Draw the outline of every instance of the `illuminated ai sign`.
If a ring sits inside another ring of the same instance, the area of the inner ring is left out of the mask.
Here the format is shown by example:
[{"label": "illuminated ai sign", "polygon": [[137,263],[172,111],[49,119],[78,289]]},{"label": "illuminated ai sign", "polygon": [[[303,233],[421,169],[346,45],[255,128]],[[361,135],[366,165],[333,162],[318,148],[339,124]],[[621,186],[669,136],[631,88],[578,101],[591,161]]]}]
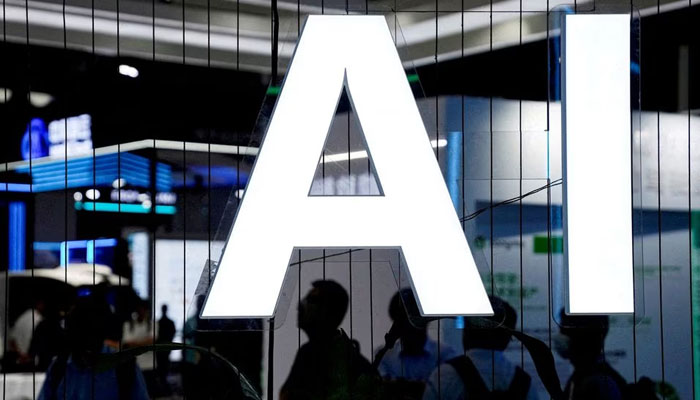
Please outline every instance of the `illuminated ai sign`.
[{"label": "illuminated ai sign", "polygon": [[[269,317],[273,315],[293,248],[396,248],[401,250],[423,315],[491,315],[492,310],[469,247],[445,184],[385,19],[381,16],[310,16],[307,21],[287,75],[202,313],[202,318]],[[340,96],[345,86],[361,125],[382,191],[382,196],[309,196],[309,191]],[[421,196],[416,196],[415,181],[421,182]]]}]

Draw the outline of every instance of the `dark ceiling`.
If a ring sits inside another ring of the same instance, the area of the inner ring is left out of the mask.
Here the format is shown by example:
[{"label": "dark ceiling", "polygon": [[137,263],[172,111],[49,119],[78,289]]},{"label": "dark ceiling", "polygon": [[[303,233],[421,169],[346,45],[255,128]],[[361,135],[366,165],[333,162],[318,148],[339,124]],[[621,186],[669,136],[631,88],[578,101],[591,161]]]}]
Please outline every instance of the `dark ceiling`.
[{"label": "dark ceiling", "polygon": [[[93,118],[93,139],[95,147],[149,138],[238,144],[248,144],[265,97],[270,78],[266,75],[233,70],[182,65],[177,63],[110,57],[63,49],[2,43],[0,47],[3,62],[0,66],[0,87],[10,88],[14,94],[8,102],[0,105],[0,127],[4,140],[1,162],[19,160],[19,143],[29,120],[35,116],[50,120],[82,113],[90,113]],[[549,43],[543,40],[518,46],[506,48],[418,68],[419,82],[412,83],[416,96],[456,95],[489,96],[528,100],[548,100]],[[641,24],[641,109],[663,111],[700,110],[700,79],[694,79],[686,72],[698,70],[698,27],[696,22],[700,20],[700,5],[643,18]],[[28,104],[26,95],[29,91],[50,93],[55,100],[44,108],[36,108]],[[118,65],[123,63],[137,67],[141,75],[135,80],[118,74]],[[273,96],[266,101],[267,110],[273,105]]]}]

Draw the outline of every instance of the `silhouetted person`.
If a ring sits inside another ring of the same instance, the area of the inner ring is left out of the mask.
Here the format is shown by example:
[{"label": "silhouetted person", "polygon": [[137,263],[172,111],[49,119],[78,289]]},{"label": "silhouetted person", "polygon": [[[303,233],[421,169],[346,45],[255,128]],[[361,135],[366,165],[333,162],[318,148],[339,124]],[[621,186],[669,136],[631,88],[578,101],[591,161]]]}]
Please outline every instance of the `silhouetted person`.
[{"label": "silhouetted person", "polygon": [[574,371],[565,388],[565,398],[569,400],[585,400],[589,399],[608,400],[615,400],[624,398],[622,394],[626,384],[624,378],[605,361],[604,354],[604,342],[609,329],[609,321],[607,316],[568,316],[562,308],[560,314],[561,318],[560,329],[560,335],[555,342],[557,351],[572,363]]},{"label": "silhouetted person", "polygon": [[130,320],[123,323],[122,346],[125,349],[151,346],[148,350],[137,356],[136,361],[144,376],[149,389],[149,393],[153,393],[155,389],[157,380],[155,370],[154,352],[153,350],[154,338],[158,333],[153,331],[154,325],[150,317],[148,304],[144,301],[141,301],[136,304],[136,308]]},{"label": "silhouetted person", "polygon": [[[206,380],[206,368],[202,366],[207,363],[202,358],[202,354],[194,350],[188,349],[183,351],[183,360],[181,364],[183,385],[185,397],[192,399],[199,397],[203,397],[201,392],[203,388],[207,388],[205,384]],[[202,342],[201,334],[198,330],[199,321],[199,317],[204,306],[205,296],[197,296],[195,304],[196,312],[187,319],[183,331],[183,340],[185,344],[196,346],[209,347],[207,343]]]},{"label": "silhouetted person", "polygon": [[9,331],[8,342],[8,353],[5,360],[10,368],[15,368],[18,370],[32,370],[34,367],[34,361],[30,352],[30,348],[34,334],[36,329],[43,320],[46,309],[46,303],[43,299],[39,298],[34,301],[33,306],[24,310],[16,320]]},{"label": "silhouetted person", "polygon": [[61,312],[54,303],[46,303],[43,312],[43,319],[37,324],[32,337],[29,350],[29,354],[36,363],[36,369],[40,371],[45,371],[49,366],[54,357],[65,350],[66,342],[65,332],[61,324]]},{"label": "silhouetted person", "polygon": [[432,372],[439,363],[446,361],[458,355],[448,346],[438,346],[437,342],[429,338],[427,332],[428,319],[420,317],[417,303],[412,289],[403,289],[392,297],[389,307],[389,315],[393,322],[391,329],[385,336],[386,345],[376,353],[375,364],[379,358],[378,370],[383,379],[389,382],[393,395],[402,398],[413,398],[420,399],[423,393],[425,385]]},{"label": "silhouetted person", "polygon": [[112,364],[98,364],[105,361],[102,355],[106,350],[105,341],[111,310],[104,299],[90,297],[81,297],[68,316],[66,321],[69,349],[68,353],[59,355],[50,366],[39,396],[39,400],[55,400],[62,399],[81,400],[85,399],[118,400],[130,399],[135,400],[148,400],[144,379],[132,356],[121,360],[112,359]]},{"label": "silhouetted person", "polygon": [[308,335],[309,341],[299,349],[288,377],[281,390],[280,400],[353,399],[373,398],[377,380],[369,362],[361,356],[357,347],[339,327],[344,318],[348,308],[348,294],[338,283],[331,281],[314,281],[311,290],[299,305],[298,316],[299,327]]},{"label": "silhouetted person", "polygon": [[433,372],[427,386],[423,399],[428,400],[439,399],[443,400],[458,399],[463,400],[502,399],[516,400],[523,399],[532,400],[538,398],[532,384],[530,376],[520,368],[506,359],[504,352],[512,338],[511,330],[515,328],[517,317],[515,310],[506,302],[496,297],[490,297],[494,315],[490,317],[473,317],[465,318],[465,328],[463,333],[464,355],[452,359]]},{"label": "silhouetted person", "polygon": [[[167,316],[168,308],[167,304],[163,304],[161,307],[161,311],[162,315],[158,322],[158,332],[157,343],[172,343],[176,332],[174,321]],[[170,350],[161,350],[156,353],[158,383],[164,391],[168,387],[167,378],[170,367]]]},{"label": "silhouetted person", "polygon": [[[256,388],[245,387],[241,383],[243,373],[238,364],[219,352],[220,347],[216,347],[216,340],[212,340],[212,332],[222,340],[228,338],[235,341],[240,337],[236,335],[220,335],[214,331],[226,329],[218,328],[220,321],[200,319],[206,296],[197,295],[195,299],[195,312],[186,320],[183,332],[183,339],[186,344],[198,348],[188,348],[183,351],[183,360],[180,364],[184,394],[186,399],[209,400],[231,400],[248,398],[249,390],[256,393],[252,398],[258,398]],[[246,343],[238,343],[235,345],[242,347]],[[259,375],[259,369],[255,372]],[[255,333],[261,335],[260,331]],[[251,375],[254,379],[256,375]]]}]

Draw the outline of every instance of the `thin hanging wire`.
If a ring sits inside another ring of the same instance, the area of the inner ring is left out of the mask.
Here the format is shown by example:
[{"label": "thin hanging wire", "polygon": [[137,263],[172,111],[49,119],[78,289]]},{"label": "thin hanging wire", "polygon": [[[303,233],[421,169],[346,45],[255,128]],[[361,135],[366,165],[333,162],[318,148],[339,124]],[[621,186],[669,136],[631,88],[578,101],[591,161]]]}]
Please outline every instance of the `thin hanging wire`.
[{"label": "thin hanging wire", "polygon": [[[466,131],[465,94],[465,90],[468,84],[467,74],[462,74],[462,85],[460,99],[460,110],[461,118],[460,122],[461,126],[461,147],[460,151],[461,157],[461,165],[460,163],[461,173],[459,176],[461,180],[461,216],[460,220],[464,234],[466,235],[466,221],[464,218],[466,214],[466,195],[465,191],[466,183],[465,175],[466,167],[465,159],[466,137]],[[461,59],[464,59],[465,35],[465,9],[464,0],[461,0],[460,19],[460,37],[461,45],[460,47]],[[463,355],[466,356],[467,349],[462,345]],[[463,328],[464,320],[460,321],[462,330]]]},{"label": "thin hanging wire", "polygon": [[[121,164],[121,143],[117,141],[117,177],[118,189],[117,193],[118,209],[117,208],[118,215],[121,215],[121,196],[122,188],[121,181],[122,183]],[[120,11],[120,0],[116,0],[116,44],[117,58],[120,62],[121,52],[121,42]],[[122,297],[121,302],[117,301],[117,305],[120,307],[124,307],[125,303],[121,288],[123,284],[121,270],[118,274],[118,287],[120,288],[118,296]],[[123,346],[123,340],[122,335],[119,335],[118,346],[118,350],[121,351]],[[94,148],[93,150],[93,161],[95,157]],[[93,166],[93,171],[96,172],[95,166]],[[123,313],[122,309],[117,311]],[[95,259],[94,254],[93,256],[93,262]],[[93,29],[93,35],[94,33],[94,27]],[[93,41],[93,47],[94,45],[94,39]]]},{"label": "thin hanging wire", "polygon": [[[636,307],[633,307],[632,326],[632,337],[633,345],[632,343],[633,367],[633,381],[636,383],[638,379],[637,370],[637,338],[636,323],[637,311]],[[633,267],[632,274],[633,272],[633,299],[636,299],[637,294],[636,275],[636,268]],[[631,23],[634,24],[634,0],[630,0],[630,15]],[[632,253],[633,266],[637,266],[636,253],[634,250]],[[644,190],[640,187],[640,193]],[[634,171],[633,165],[630,170]],[[633,164],[634,162],[633,157],[631,157]],[[633,40],[638,40],[634,37],[633,35]],[[641,98],[641,93],[639,93],[639,97]],[[633,115],[634,108],[631,113]],[[633,238],[634,240],[634,233]]]},{"label": "thin hanging wire", "polygon": [[[350,127],[351,113],[354,111],[350,105],[347,112],[347,153],[348,173],[348,183],[347,194],[354,194],[350,191],[353,190],[351,168],[351,125]],[[354,324],[353,315],[353,268],[352,270],[353,265],[352,252],[350,252],[348,262],[349,267],[348,271],[349,277],[349,308],[350,338],[354,339],[353,332]],[[345,11],[346,15],[349,15],[348,0],[345,0]],[[349,95],[349,90],[347,94]]]},{"label": "thin hanging wire", "polygon": [[[157,227],[155,223],[150,223],[152,240],[152,270],[150,283],[152,296],[151,299],[151,319],[155,319],[155,313],[157,294],[157,287],[156,283],[157,275]],[[155,64],[156,58],[156,0],[152,0],[151,4],[152,12],[152,17],[151,21],[152,25],[152,60]],[[156,175],[155,171],[156,165],[154,151],[153,156],[154,158],[150,164],[151,186],[155,194],[156,183],[155,180]],[[151,210],[152,216],[155,214],[155,196],[153,196],[153,202]],[[155,323],[153,323],[153,337],[155,340]],[[155,138],[153,138],[153,147],[155,150]]]},{"label": "thin hanging wire", "polygon": [[[277,0],[272,0],[271,5],[272,44],[271,49],[272,53],[271,55],[272,71],[271,85],[277,85],[278,65],[278,53],[279,31],[279,13]],[[274,334],[275,318],[274,316],[269,319],[268,346],[268,383],[267,394],[268,400],[273,400],[274,394],[272,389],[274,386],[274,347],[275,339]]]},{"label": "thin hanging wire", "polygon": [[[186,147],[188,127],[187,120],[187,113],[183,111],[182,118],[186,120],[184,121],[182,134],[183,138],[183,148],[182,152],[183,170],[183,188],[182,192],[183,216],[183,264],[182,279],[183,283],[182,300],[182,331],[185,332],[187,321],[187,305],[186,301],[187,285],[187,191],[186,187],[187,173],[187,151]],[[186,0],[182,0],[181,6],[182,30],[182,69],[184,76],[183,82],[187,80],[186,57]],[[157,305],[155,296],[153,302],[154,311],[152,315],[153,320],[154,364],[154,372],[156,369],[155,345],[156,335],[156,326],[155,313]],[[155,178],[153,184],[155,194],[157,190],[157,185],[156,185]],[[154,168],[158,166],[154,157]],[[156,205],[154,196],[153,208],[155,209]],[[207,7],[207,17],[209,16],[209,7]],[[183,340],[183,355],[185,348],[185,344]],[[209,29],[209,19],[207,18],[207,25]],[[206,52],[209,54],[209,47]],[[209,30],[207,39],[209,40]]]},{"label": "thin hanging wire", "polygon": [[[212,142],[212,122],[211,113],[212,107],[211,100],[211,96],[207,96],[208,107],[207,105],[207,121],[207,260],[206,264],[207,280],[211,277],[212,251],[212,192],[211,188],[212,176],[211,146]],[[207,71],[206,69],[207,77],[206,82],[208,90],[213,89],[211,71],[211,0],[206,0],[206,7],[207,35]],[[239,5],[240,1],[236,0],[236,68],[238,73],[238,54],[239,40],[238,23]],[[240,158],[240,150],[238,144],[238,137],[236,137],[237,153],[236,161]],[[235,190],[238,190],[238,180],[239,168],[237,164],[236,170],[237,180]],[[182,344],[185,345],[185,330],[183,326]],[[186,318],[184,324],[186,326],[187,320]]]},{"label": "thin hanging wire", "polygon": [[[4,305],[4,313],[2,321],[3,325],[3,349],[8,349],[9,319],[9,265],[5,270]],[[5,0],[2,0],[2,7],[3,11],[2,16],[2,43],[4,48],[7,42],[6,39],[6,4]],[[3,380],[2,384],[3,400],[5,400],[7,384],[7,373],[5,368],[2,368],[2,372]],[[7,104],[8,100],[7,92],[7,88],[3,87],[3,104]],[[7,171],[8,163],[7,158],[4,162],[4,167]],[[8,187],[8,183],[3,183],[5,191]]]},{"label": "thin hanging wire", "polygon": [[[692,149],[691,134],[691,73],[692,44],[689,40],[687,52],[688,56],[687,63],[687,75],[688,84],[686,85],[687,91],[687,113],[688,133],[687,137],[688,143],[687,155],[688,171],[688,178],[687,182],[688,188],[688,252],[689,256],[688,263],[689,268],[690,318],[690,336],[692,353],[691,354],[692,398],[697,399],[696,395],[697,389],[695,385],[696,381],[695,377],[696,372],[695,331],[696,327],[694,317],[694,313],[693,294],[694,290],[693,273],[693,239],[692,235],[693,231],[692,191],[692,160],[691,153]],[[688,0],[688,9],[686,12],[687,19],[685,22],[685,27],[689,32],[691,28],[691,19],[690,15],[692,4],[692,0]]]},{"label": "thin hanging wire", "polygon": [[[64,185],[64,234],[66,246],[66,251],[68,244],[68,224],[69,216],[68,209],[69,205],[68,178],[68,155],[67,146],[68,142],[67,137],[67,120],[66,116],[65,103],[61,102],[63,110],[64,118]],[[66,9],[66,0],[62,0],[62,18],[63,40],[63,45],[64,55],[67,54],[67,44]],[[66,267],[64,270],[64,283],[68,285],[68,266],[66,263]],[[63,392],[63,399],[66,400],[67,394],[67,385],[64,383]],[[94,173],[94,167],[93,169],[93,175]]]},{"label": "thin hanging wire", "polygon": [[[660,341],[661,378],[661,384],[666,385],[665,366],[664,337],[663,281],[662,268],[662,221],[661,198],[661,131],[660,120],[661,118],[660,109],[657,108],[657,173],[657,209],[658,243],[658,263],[659,285],[659,319]],[[654,42],[655,51],[659,51],[658,38]],[[660,15],[660,0],[657,0],[657,15]],[[662,399],[666,398],[665,393],[662,393]],[[656,82],[657,88],[659,83],[657,76]],[[658,62],[655,56],[654,63]]]},{"label": "thin hanging wire", "polygon": [[[435,65],[435,77],[436,87],[438,87],[439,79],[439,27],[439,1],[435,0],[434,8],[435,6],[435,55],[434,59]],[[442,362],[440,357],[442,352],[441,327],[443,320],[437,320],[437,357],[436,361],[437,365],[438,389],[438,398],[441,398],[442,388],[441,379],[442,381],[441,370],[441,366]],[[435,92],[435,117],[436,143],[439,143],[440,139],[440,111],[439,102],[440,96]],[[436,158],[438,165],[440,162],[440,149],[439,145],[436,149]]]},{"label": "thin hanging wire", "polygon": [[[298,268],[297,303],[297,307],[300,307],[302,299],[302,293],[301,295],[302,285],[302,250],[298,249]],[[297,40],[301,39],[300,38],[301,32],[301,17],[300,4],[301,0],[297,0]],[[302,332],[301,327],[297,326],[297,339],[298,349],[302,348],[301,347],[301,342]],[[325,152],[325,148],[323,153],[322,151],[322,157]]]},{"label": "thin hanging wire", "polygon": [[[374,364],[375,358],[374,347],[375,349],[374,338],[374,283],[373,268],[374,270],[373,261],[373,251],[370,247],[369,252],[369,294],[370,326],[370,352],[372,365]],[[368,156],[367,161],[367,174],[369,178],[371,175],[371,162]],[[365,15],[369,14],[368,0],[365,0]],[[368,194],[369,190],[371,179],[367,178],[368,186]]]},{"label": "thin hanging wire", "polygon": [[[522,198],[518,201],[519,247],[519,277],[520,315],[519,320],[521,333],[524,333],[524,301],[523,250],[523,203],[522,199],[523,193],[523,153],[522,96],[518,100],[518,107],[519,161],[519,195]],[[519,0],[519,22],[518,57],[521,61],[523,32],[523,1]],[[525,359],[524,350],[524,346],[520,342],[520,367],[524,368]]]},{"label": "thin hanging wire", "polygon": [[[493,163],[494,153],[493,106],[493,98],[492,94],[489,94],[489,178],[489,203],[491,206],[489,209],[489,230],[490,242],[489,246],[490,256],[490,294],[494,295],[495,291],[494,268],[494,258],[493,243],[494,235],[493,231],[494,223],[493,213],[494,195],[494,170]],[[489,0],[489,55],[493,50],[493,0]],[[492,370],[492,379],[494,374]]]},{"label": "thin hanging wire", "polygon": [[[29,4],[27,0],[25,0],[26,41],[25,46],[26,67],[27,75],[26,79],[27,95],[26,102],[28,108],[31,103],[31,77],[30,44]],[[32,152],[33,146],[32,141],[31,126],[29,126],[29,164],[30,188],[29,193],[33,194],[33,177],[32,162],[33,156]],[[31,309],[32,335],[34,335],[36,327],[35,324],[35,306],[33,301],[32,303]],[[32,267],[31,272],[30,285],[32,295],[36,294],[34,270]],[[36,374],[33,368],[32,373],[32,394],[33,398],[36,398]]]},{"label": "thin hanging wire", "polygon": [[[547,91],[548,95],[546,105],[546,132],[547,138],[546,142],[547,166],[546,174],[547,180],[546,190],[547,198],[547,214],[546,218],[547,232],[547,293],[547,301],[548,345],[551,350],[552,346],[552,295],[551,291],[552,267],[552,262],[551,221],[551,199],[550,162],[550,153],[549,149],[550,143],[550,111],[551,91],[548,86]],[[552,62],[559,62],[559,60],[551,60],[550,55],[549,46],[551,42],[550,35],[550,17],[547,13],[546,24],[546,37],[548,48],[547,56],[548,62],[548,66],[552,66]],[[550,0],[546,0],[546,11],[550,10]],[[553,79],[560,79],[556,75]]]}]

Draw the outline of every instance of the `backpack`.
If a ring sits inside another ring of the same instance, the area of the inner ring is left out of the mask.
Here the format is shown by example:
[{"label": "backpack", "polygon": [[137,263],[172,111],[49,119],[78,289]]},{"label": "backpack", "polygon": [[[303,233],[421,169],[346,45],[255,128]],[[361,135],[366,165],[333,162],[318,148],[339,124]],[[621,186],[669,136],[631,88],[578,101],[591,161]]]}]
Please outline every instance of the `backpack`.
[{"label": "backpack", "polygon": [[[115,368],[118,391],[119,389],[118,398],[121,400],[129,400],[131,396],[131,390],[134,383],[134,370],[137,368],[135,358],[131,357],[124,362],[119,363]],[[59,386],[65,375],[69,356],[66,354],[62,354],[57,356],[49,372],[51,385],[52,393],[57,393]]]},{"label": "backpack", "polygon": [[531,383],[531,378],[522,368],[516,367],[514,376],[507,391],[489,391],[479,372],[471,360],[466,356],[459,356],[446,362],[455,369],[464,384],[467,398],[471,400],[496,400],[500,399],[519,400],[523,400],[527,398]]},{"label": "backpack", "polygon": [[600,365],[598,369],[599,373],[609,376],[619,387],[624,400],[658,400],[659,398],[656,392],[656,383],[647,377],[641,377],[637,382],[627,383],[621,375],[606,362]]},{"label": "backpack", "polygon": [[[656,383],[647,377],[642,377],[636,382],[627,384],[622,388],[623,399],[628,400],[658,400],[659,398],[657,394]],[[674,398],[665,393],[665,399],[672,399]]]},{"label": "backpack", "polygon": [[371,399],[382,398],[382,381],[380,376],[367,360],[361,354],[358,342],[348,337],[347,333],[343,329],[339,329],[340,336],[335,349],[342,355],[349,357],[350,361],[349,365],[350,369],[348,372],[351,382],[348,388],[349,392],[347,398],[352,399]]}]

